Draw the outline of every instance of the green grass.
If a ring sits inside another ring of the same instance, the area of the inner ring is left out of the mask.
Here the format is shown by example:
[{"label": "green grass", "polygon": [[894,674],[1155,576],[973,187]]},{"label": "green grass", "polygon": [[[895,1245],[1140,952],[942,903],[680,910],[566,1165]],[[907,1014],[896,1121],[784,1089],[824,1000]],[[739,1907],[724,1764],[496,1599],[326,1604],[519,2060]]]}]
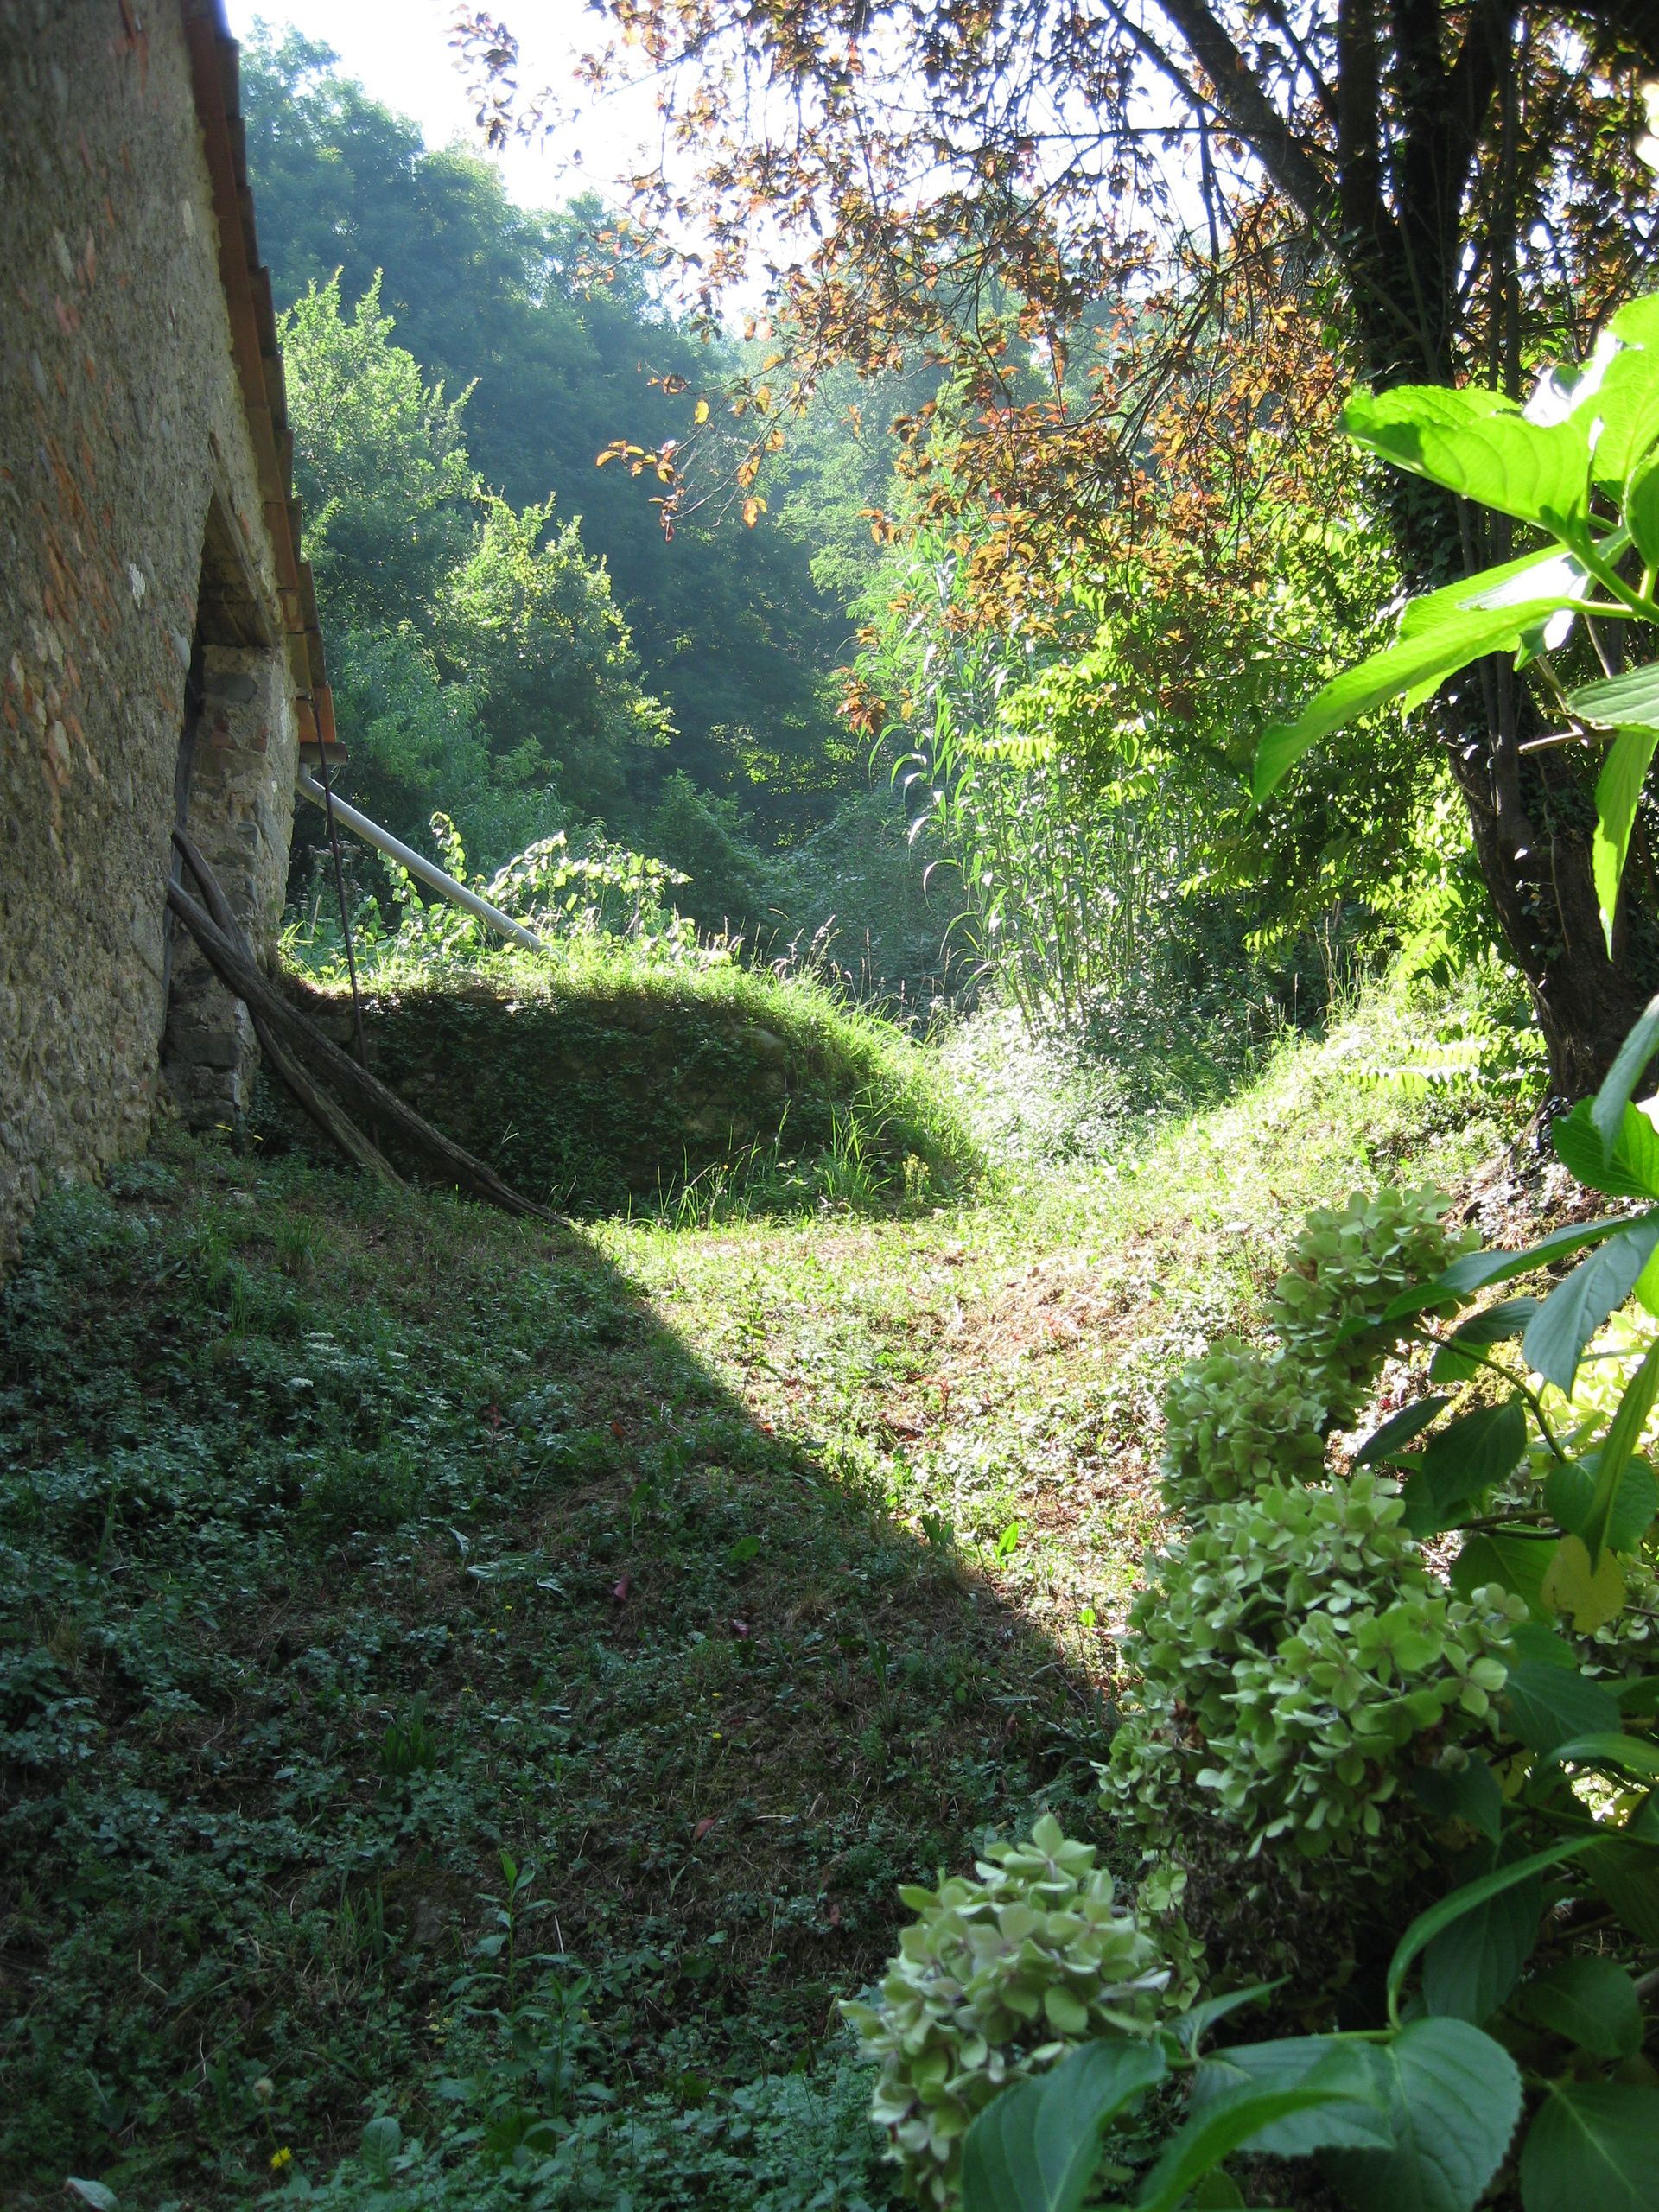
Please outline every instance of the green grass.
[{"label": "green grass", "polygon": [[[413,961],[383,949],[362,981],[372,1059],[388,1081],[533,1198],[584,1216],[640,1211],[695,1222],[800,1210],[819,1199],[929,1201],[959,1194],[981,1179],[984,1159],[913,1041],[810,975],[779,976],[725,958],[668,953],[593,934],[555,942],[543,956],[505,950],[458,965]],[[289,988],[344,1039],[350,1035],[347,988],[336,975],[326,986],[295,972]]]},{"label": "green grass", "polygon": [[[175,1136],[98,1190],[66,1191],[43,1209],[0,1310],[0,2191],[22,2209],[60,2202],[67,2173],[102,2177],[130,2209],[239,2207],[300,2173],[321,2183],[376,2113],[397,2118],[407,2177],[384,2204],[875,2207],[889,2202],[833,2005],[877,1970],[902,1916],[893,1891],[1046,1808],[1091,1831],[1116,1624],[1159,1519],[1153,1475],[1158,1395],[1171,1369],[1211,1332],[1255,1315],[1299,1211],[1385,1175],[1459,1176],[1509,1132],[1513,1113],[1447,1090],[1413,1100],[1357,1073],[1420,1031],[1422,1014],[1380,1005],[1319,1046],[1287,1046],[1236,1101],[1121,1136],[1114,1157],[1007,1158],[995,1192],[870,1212],[869,1193],[816,1194],[795,1218],[616,1220],[552,1235],[433,1194],[397,1197],[303,1159],[246,1160]],[[1033,1075],[968,1035],[946,1046],[962,1114],[989,1126]],[[509,2164],[526,2124],[555,2114],[562,2148],[534,2190]],[[327,2201],[366,2206],[393,2142],[384,2131]]]}]

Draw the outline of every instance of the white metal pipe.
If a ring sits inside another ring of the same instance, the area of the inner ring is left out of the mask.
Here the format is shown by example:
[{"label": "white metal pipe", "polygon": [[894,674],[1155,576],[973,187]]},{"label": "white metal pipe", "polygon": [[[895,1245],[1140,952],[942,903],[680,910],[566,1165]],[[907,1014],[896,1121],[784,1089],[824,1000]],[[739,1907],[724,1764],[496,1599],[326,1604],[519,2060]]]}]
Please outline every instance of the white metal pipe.
[{"label": "white metal pipe", "polygon": [[325,812],[331,804],[334,815],[364,840],[397,861],[413,875],[500,933],[530,950],[545,950],[543,941],[529,929],[471,890],[334,793],[327,792],[302,766],[297,770],[296,785],[301,793]]}]

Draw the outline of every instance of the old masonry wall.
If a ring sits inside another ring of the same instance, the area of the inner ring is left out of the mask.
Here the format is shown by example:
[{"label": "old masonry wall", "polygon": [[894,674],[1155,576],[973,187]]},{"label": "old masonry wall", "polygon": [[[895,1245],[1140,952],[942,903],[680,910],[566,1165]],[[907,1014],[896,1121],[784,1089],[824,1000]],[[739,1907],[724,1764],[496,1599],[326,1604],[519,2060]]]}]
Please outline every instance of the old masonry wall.
[{"label": "old masonry wall", "polygon": [[144,1144],[162,1072],[191,1119],[225,1118],[239,1107],[253,1062],[237,1011],[165,916],[188,668],[199,652],[203,698],[188,785],[188,819],[267,958],[278,925],[293,805],[296,716],[270,502],[283,493],[251,430],[245,365],[238,374],[200,104],[205,54],[233,54],[207,0],[0,0],[0,1269],[38,1198],[57,1176],[88,1173]]}]

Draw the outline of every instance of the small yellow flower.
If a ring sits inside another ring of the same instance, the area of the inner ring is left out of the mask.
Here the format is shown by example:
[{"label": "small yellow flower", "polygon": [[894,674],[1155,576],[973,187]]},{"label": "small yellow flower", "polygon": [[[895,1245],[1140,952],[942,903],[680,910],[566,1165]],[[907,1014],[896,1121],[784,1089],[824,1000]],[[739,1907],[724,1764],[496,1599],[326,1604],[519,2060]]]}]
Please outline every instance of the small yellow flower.
[{"label": "small yellow flower", "polygon": [[716,1741],[721,1740],[721,1732],[715,1730],[711,1732],[712,1740]]},{"label": "small yellow flower", "polygon": [[272,2154],[270,2163],[272,2170],[280,2170],[291,2163],[292,2154],[290,2148],[283,2147]]}]

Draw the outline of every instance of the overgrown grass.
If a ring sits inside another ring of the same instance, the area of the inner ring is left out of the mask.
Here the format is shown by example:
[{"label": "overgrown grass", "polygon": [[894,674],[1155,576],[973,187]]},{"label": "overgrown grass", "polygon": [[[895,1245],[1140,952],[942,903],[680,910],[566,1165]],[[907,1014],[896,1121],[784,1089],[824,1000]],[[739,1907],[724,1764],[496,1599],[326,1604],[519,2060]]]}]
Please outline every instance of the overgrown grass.
[{"label": "overgrown grass", "polygon": [[[700,1221],[799,1209],[817,1200],[900,1205],[960,1196],[982,1176],[984,1159],[915,1042],[811,974],[783,976],[727,958],[673,957],[658,944],[585,933],[555,941],[543,956],[505,950],[461,963],[404,958],[391,938],[363,976],[369,1042],[382,1071],[460,1139],[490,1159],[531,1195],[583,1215],[639,1210]],[[346,986],[339,976],[306,987],[314,1009],[346,1025]]]},{"label": "overgrown grass", "polygon": [[[389,2117],[329,2201],[359,2206],[404,2166],[388,2202],[483,2212],[501,2203],[876,2208],[889,2202],[832,2006],[873,1973],[893,1939],[897,1881],[968,1859],[976,1834],[1054,1808],[1074,1829],[1096,1828],[1091,1763],[1104,1750],[1115,1626],[1157,1520],[1156,1400],[1170,1369],[1205,1336],[1255,1313],[1299,1210],[1390,1173],[1457,1178],[1515,1126],[1503,1096],[1389,1090],[1360,1071],[1421,1030],[1422,1010],[1376,1008],[1321,1046],[1287,1046],[1238,1099],[1056,1166],[1011,1160],[995,1193],[892,1215],[837,1209],[709,1227],[626,1218],[554,1236],[429,1194],[397,1198],[301,1159],[253,1162],[175,1137],[99,1191],[65,1192],[45,1208],[0,1309],[0,2193],[22,2208],[58,2202],[66,2173],[102,2176],[128,2209],[239,2207],[298,2171],[321,2183],[375,2113]],[[541,2120],[560,2145],[534,2189],[511,2161]]]}]

